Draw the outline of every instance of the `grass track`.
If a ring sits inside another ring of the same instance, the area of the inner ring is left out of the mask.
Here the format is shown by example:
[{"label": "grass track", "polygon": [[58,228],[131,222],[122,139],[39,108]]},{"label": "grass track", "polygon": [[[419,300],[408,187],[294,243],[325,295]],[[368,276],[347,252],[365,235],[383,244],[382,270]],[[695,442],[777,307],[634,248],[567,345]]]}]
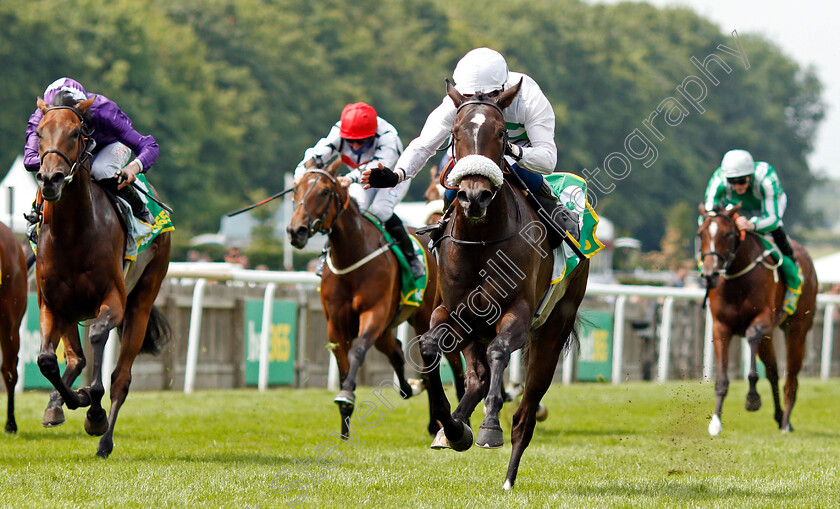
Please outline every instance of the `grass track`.
[{"label": "grass track", "polygon": [[[329,391],[277,389],[261,394],[253,390],[200,392],[190,396],[172,392],[133,392],[120,413],[113,454],[105,461],[94,456],[98,438],[88,437],[83,429],[84,411],[66,412],[67,424],[48,430],[39,425],[47,393],[30,391],[17,399],[18,435],[0,437],[0,506],[11,507],[286,507],[299,499],[295,507],[792,507],[837,507],[840,489],[840,383],[802,380],[793,419],[795,433],[780,435],[771,414],[772,400],[765,380],[758,386],[765,406],[755,414],[742,410],[747,385],[734,381],[724,408],[722,436],[711,439],[706,430],[713,405],[713,387],[710,383],[686,382],[651,384],[553,386],[545,400],[550,410],[549,420],[539,426],[523,458],[515,490],[506,494],[501,488],[510,452],[509,443],[499,450],[435,451],[428,449],[426,397],[396,402],[390,411],[366,387],[357,391],[357,412],[364,400],[379,404],[368,423],[383,411],[379,424],[367,429],[354,420],[357,444],[341,443],[330,435],[338,432],[338,414]],[[305,475],[282,472],[308,459],[311,475],[320,480],[303,491]],[[508,442],[513,408],[507,405],[501,419]],[[329,470],[316,463],[320,443],[336,444],[320,449],[325,461],[336,461]],[[471,422],[476,429],[482,413],[480,406]],[[286,485],[291,490],[284,494],[272,490]]]}]

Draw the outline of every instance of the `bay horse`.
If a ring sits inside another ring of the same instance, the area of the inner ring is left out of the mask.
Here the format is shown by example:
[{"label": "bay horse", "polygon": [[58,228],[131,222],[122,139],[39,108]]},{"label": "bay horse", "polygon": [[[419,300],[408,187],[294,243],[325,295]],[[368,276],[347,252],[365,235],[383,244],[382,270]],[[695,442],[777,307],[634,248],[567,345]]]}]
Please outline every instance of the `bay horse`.
[{"label": "bay horse", "polygon": [[[164,232],[158,235],[148,248],[139,254],[124,277],[123,271],[126,235],[116,211],[102,187],[92,184],[90,170],[92,144],[85,115],[94,99],[85,100],[75,105],[49,105],[39,98],[37,104],[44,116],[37,129],[41,164],[36,176],[44,201],[43,220],[37,246],[36,273],[42,340],[37,362],[42,373],[55,387],[44,415],[43,425],[49,427],[64,423],[62,402],[70,409],[89,406],[84,426],[89,435],[101,436],[96,455],[106,458],[113,450],[113,433],[119,411],[128,394],[133,360],[142,351],[157,353],[169,337],[169,327],[163,315],[153,304],[168,269],[170,250],[170,233]],[[110,416],[100,404],[104,394],[102,375],[103,353],[110,329],[120,327],[120,350],[115,369],[111,375]],[[80,321],[89,326],[93,357],[93,379],[91,386],[75,391],[70,387],[86,364],[77,325]],[[60,375],[55,349],[63,338],[67,362],[64,375]]]},{"label": "bay horse", "polygon": [[14,413],[14,392],[18,377],[17,366],[19,361],[18,357],[20,346],[19,330],[27,306],[27,268],[24,254],[21,246],[10,229],[4,224],[0,223],[0,346],[3,358],[2,367],[2,374],[7,390],[7,421],[5,427],[6,433],[15,433],[17,429]]},{"label": "bay horse", "polygon": [[[755,388],[758,378],[756,367],[756,353],[765,366],[766,375],[771,387],[775,408],[774,417],[783,434],[794,430],[790,420],[796,397],[798,384],[797,377],[803,362],[806,337],[813,323],[818,285],[812,259],[799,243],[791,239],[791,244],[804,277],[801,296],[795,314],[787,315],[782,309],[786,286],[777,273],[779,263],[769,256],[758,235],[738,229],[735,223],[740,204],[728,209],[718,207],[708,212],[702,204],[699,210],[704,219],[698,230],[701,247],[702,278],[706,288],[713,318],[713,337],[715,356],[715,409],[709,427],[709,433],[715,437],[722,431],[721,414],[723,402],[728,392],[728,352],[732,335],[745,336],[750,349],[749,388],[744,408],[749,411],[757,411],[761,406],[761,399]],[[778,383],[779,377],[772,333],[774,326],[779,326],[784,333],[786,346],[786,379],[784,388],[785,406],[781,407]]]},{"label": "bay horse", "polygon": [[[399,341],[394,337],[393,328],[407,320],[419,334],[427,332],[436,296],[437,264],[426,248],[429,239],[420,238],[427,264],[428,283],[421,306],[401,306],[400,266],[377,227],[364,217],[344,186],[339,185],[337,172],[342,160],[337,159],[325,169],[308,168],[294,188],[294,211],[287,229],[292,245],[299,249],[305,246],[311,236],[319,232],[327,234],[330,248],[329,256],[331,260],[324,269],[320,290],[322,305],[328,324],[328,339],[339,370],[341,389],[334,400],[341,413],[341,437],[348,438],[348,422],[354,408],[357,373],[369,349],[374,346],[387,357],[397,376],[402,397],[406,399],[418,391],[418,387],[412,387],[404,375],[405,358]],[[460,357],[455,353],[449,357],[459,398],[463,392],[463,375]],[[427,429],[432,436],[438,431],[440,425],[431,417]]]},{"label": "bay horse", "polygon": [[[479,402],[485,399],[485,414],[475,444],[484,448],[499,448],[505,443],[498,416],[503,403],[503,374],[512,352],[526,346],[527,373],[521,402],[513,417],[512,451],[503,487],[508,491],[514,485],[521,458],[533,435],[538,407],[552,380],[560,355],[575,339],[576,316],[587,286],[589,262],[586,258],[561,284],[566,285],[565,292],[541,327],[531,330],[532,319],[551,282],[553,262],[546,233],[537,213],[528,203],[522,192],[502,179],[507,132],[502,110],[510,105],[520,89],[521,82],[494,97],[483,94],[465,97],[447,79],[447,93],[457,108],[453,126],[455,174],[462,165],[476,165],[475,171],[467,170],[460,180],[453,212],[439,247],[439,285],[443,303],[433,311],[430,331],[421,337],[420,344],[435,418],[444,425],[431,447],[462,451],[471,447],[474,438],[468,420]],[[466,359],[465,394],[452,414],[440,380],[438,363],[441,352],[461,351]],[[532,225],[541,225],[542,231],[535,230]]]}]

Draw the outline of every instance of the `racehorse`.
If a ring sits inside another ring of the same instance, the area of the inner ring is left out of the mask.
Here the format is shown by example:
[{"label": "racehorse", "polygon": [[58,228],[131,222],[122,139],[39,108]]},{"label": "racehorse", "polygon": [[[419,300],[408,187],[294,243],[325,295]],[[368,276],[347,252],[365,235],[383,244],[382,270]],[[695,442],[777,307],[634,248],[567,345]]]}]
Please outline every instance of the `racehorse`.
[{"label": "racehorse", "polygon": [[27,299],[27,270],[23,250],[10,229],[4,224],[0,223],[0,346],[3,355],[2,374],[7,390],[7,421],[4,429],[8,433],[15,433],[17,429],[14,413],[14,391],[18,378],[17,367],[20,344],[19,329],[26,309]]},{"label": "racehorse", "polygon": [[[424,246],[428,240],[421,239],[427,262],[428,283],[421,306],[400,306],[400,269],[397,259],[374,224],[363,216],[347,189],[339,184],[336,173],[342,161],[337,160],[325,169],[308,168],[294,188],[295,209],[287,229],[292,245],[298,248],[304,247],[311,236],[318,232],[326,233],[329,240],[331,262],[325,267],[321,282],[321,300],[328,324],[328,338],[339,369],[341,389],[335,399],[340,411],[342,437],[348,437],[348,422],[354,408],[357,373],[370,347],[374,346],[388,358],[397,375],[402,397],[407,399],[419,389],[411,386],[404,376],[405,359],[400,344],[393,335],[392,328],[407,319],[420,335],[428,330],[431,312],[435,307],[437,265]],[[449,356],[459,398],[463,392],[463,373],[459,355]],[[432,436],[439,430],[439,424],[431,418],[427,429]]]},{"label": "racehorse", "polygon": [[[539,304],[550,284],[553,262],[544,228],[540,231],[528,226],[541,225],[538,214],[528,204],[522,192],[502,180],[507,133],[502,110],[509,106],[520,89],[521,83],[494,97],[479,93],[469,98],[462,95],[447,80],[447,93],[458,109],[453,124],[455,174],[464,164],[467,168],[459,182],[455,207],[439,247],[439,281],[442,303],[433,311],[430,331],[421,338],[420,346],[434,408],[434,417],[444,425],[431,447],[464,451],[472,445],[473,435],[468,421],[480,399],[485,399],[485,416],[475,443],[484,448],[499,448],[505,443],[498,416],[503,402],[503,374],[512,352],[526,346],[527,372],[522,400],[513,417],[512,450],[504,485],[505,490],[513,488],[522,454],[532,438],[539,403],[549,387],[561,352],[575,340],[576,315],[586,289],[589,263],[587,258],[561,283],[566,285],[565,292],[542,326],[532,331],[530,325]],[[466,359],[465,394],[453,414],[440,382],[438,362],[442,351],[461,351]]]},{"label": "racehorse", "polygon": [[[38,131],[41,166],[36,176],[44,203],[43,220],[37,246],[36,275],[42,339],[38,362],[40,370],[55,388],[44,415],[43,425],[49,427],[64,423],[62,402],[70,409],[88,406],[84,429],[92,436],[101,436],[96,454],[105,459],[113,450],[113,433],[119,411],[128,393],[133,361],[140,351],[158,352],[169,336],[169,327],[163,315],[153,305],[168,268],[170,249],[170,233],[162,232],[137,258],[123,277],[126,236],[114,207],[100,185],[92,185],[90,173],[91,145],[85,114],[95,99],[89,99],[72,106],[62,105],[50,106],[39,98],[37,104],[43,115]],[[103,353],[110,329],[120,327],[120,352],[111,380],[111,404],[109,417],[101,405],[104,389],[102,378]],[[89,328],[94,361],[92,386],[75,391],[70,387],[86,363],[76,324],[84,321]],[[60,375],[55,348],[63,337],[67,363],[64,375]]]},{"label": "racehorse", "polygon": [[[713,318],[713,335],[716,363],[715,391],[716,405],[709,427],[709,433],[715,437],[722,431],[721,416],[722,405],[728,391],[728,350],[733,334],[745,337],[750,348],[749,387],[744,408],[749,411],[757,411],[761,406],[761,399],[756,390],[758,375],[756,369],[756,353],[765,366],[766,374],[772,390],[775,409],[774,417],[783,433],[794,431],[790,419],[796,397],[798,384],[797,377],[803,362],[806,337],[813,323],[818,285],[812,260],[800,243],[790,240],[804,277],[801,296],[795,313],[789,316],[781,309],[786,287],[777,274],[778,262],[770,257],[758,235],[738,229],[735,220],[740,204],[728,209],[718,208],[707,212],[702,204],[699,210],[704,219],[698,231],[701,245],[702,276],[707,290]],[[779,377],[772,334],[774,326],[780,326],[785,335],[787,358],[786,362],[785,409],[781,409],[778,383]]]}]

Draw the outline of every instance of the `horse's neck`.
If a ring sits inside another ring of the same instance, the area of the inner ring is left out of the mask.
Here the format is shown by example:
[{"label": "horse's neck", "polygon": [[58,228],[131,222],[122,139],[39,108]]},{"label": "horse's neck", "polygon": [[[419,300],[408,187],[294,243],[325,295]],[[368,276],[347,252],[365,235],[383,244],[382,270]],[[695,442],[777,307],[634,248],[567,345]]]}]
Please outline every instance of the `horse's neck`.
[{"label": "horse's neck", "polygon": [[[350,265],[373,250],[378,243],[378,237],[368,236],[368,230],[376,229],[362,214],[352,199],[336,220],[328,237],[333,261],[340,266]],[[375,238],[377,242],[369,242],[367,238]]]},{"label": "horse's neck", "polygon": [[735,255],[731,264],[728,272],[735,273],[753,263],[764,252],[764,247],[758,235],[747,233],[743,241],[741,241],[736,250]]},{"label": "horse's neck", "polygon": [[66,186],[62,193],[61,199],[48,205],[52,211],[45,215],[45,223],[50,229],[53,235],[59,237],[67,237],[71,239],[77,239],[87,233],[92,233],[95,219],[93,207],[92,190],[93,185],[89,177],[79,172],[71,183]]}]

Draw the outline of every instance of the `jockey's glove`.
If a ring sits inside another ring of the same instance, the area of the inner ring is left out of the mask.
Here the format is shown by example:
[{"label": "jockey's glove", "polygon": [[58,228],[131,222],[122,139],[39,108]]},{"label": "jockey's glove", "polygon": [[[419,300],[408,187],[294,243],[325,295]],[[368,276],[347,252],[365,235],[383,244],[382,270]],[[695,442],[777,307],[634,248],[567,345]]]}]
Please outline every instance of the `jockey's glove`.
[{"label": "jockey's glove", "polygon": [[371,172],[369,178],[369,185],[374,188],[388,188],[396,186],[401,181],[400,174],[388,168],[370,168]]},{"label": "jockey's glove", "polygon": [[505,153],[510,156],[515,160],[518,161],[522,158],[523,150],[520,146],[513,144],[509,141],[508,141],[505,148]]}]

